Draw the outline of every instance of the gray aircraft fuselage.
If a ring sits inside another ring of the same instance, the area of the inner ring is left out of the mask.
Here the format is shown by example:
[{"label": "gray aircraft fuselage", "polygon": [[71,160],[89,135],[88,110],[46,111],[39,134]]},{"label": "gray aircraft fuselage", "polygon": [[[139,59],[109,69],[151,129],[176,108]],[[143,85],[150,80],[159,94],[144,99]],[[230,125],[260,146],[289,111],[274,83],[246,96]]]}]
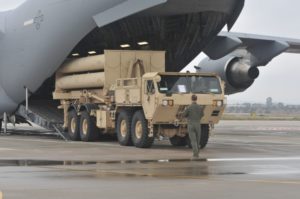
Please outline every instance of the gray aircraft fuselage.
[{"label": "gray aircraft fuselage", "polygon": [[[120,19],[131,15],[152,16],[165,16],[181,15],[189,13],[200,13],[204,11],[220,13],[219,25],[213,24],[211,30],[201,33],[205,35],[204,39],[210,39],[216,35],[225,24],[234,21],[230,13],[239,13],[241,9],[236,8],[236,0],[225,0],[221,2],[214,0],[194,0],[186,1],[176,0],[146,1],[126,0],[33,0],[28,0],[14,10],[0,13],[0,116],[5,112],[12,113],[15,111],[19,104],[23,102],[25,98],[25,87],[34,93],[45,80],[53,74],[68,56],[79,42],[89,33],[98,26],[99,28]],[[194,50],[195,55],[199,53],[203,47],[203,45]],[[120,11],[129,12],[132,7],[136,9],[127,15]],[[146,5],[150,2],[154,3],[151,5]],[[129,6],[127,4],[131,5],[140,4],[135,6]],[[191,37],[193,33],[186,36]],[[114,10],[119,12],[114,14]],[[197,23],[193,26],[197,27]]]}]

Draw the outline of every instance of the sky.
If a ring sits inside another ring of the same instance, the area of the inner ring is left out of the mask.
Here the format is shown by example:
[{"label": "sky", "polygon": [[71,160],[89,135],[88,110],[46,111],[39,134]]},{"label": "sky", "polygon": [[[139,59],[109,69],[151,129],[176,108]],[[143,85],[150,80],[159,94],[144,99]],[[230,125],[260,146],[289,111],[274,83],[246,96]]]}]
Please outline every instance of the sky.
[{"label": "sky", "polygon": [[[300,55],[296,54],[282,54],[276,58],[265,67],[260,67],[260,76],[248,90],[242,93],[229,96],[228,99],[228,103],[247,102],[257,102],[264,103],[267,97],[272,97],[274,102],[282,102],[288,104],[300,104],[300,91],[298,81],[300,81]],[[300,25],[299,21],[300,17],[300,0],[246,0],[244,10],[231,31],[258,34],[300,39]],[[25,0],[0,0],[0,11],[15,7],[17,5],[23,2]],[[204,55],[201,55],[190,64],[190,67],[198,64]]]}]

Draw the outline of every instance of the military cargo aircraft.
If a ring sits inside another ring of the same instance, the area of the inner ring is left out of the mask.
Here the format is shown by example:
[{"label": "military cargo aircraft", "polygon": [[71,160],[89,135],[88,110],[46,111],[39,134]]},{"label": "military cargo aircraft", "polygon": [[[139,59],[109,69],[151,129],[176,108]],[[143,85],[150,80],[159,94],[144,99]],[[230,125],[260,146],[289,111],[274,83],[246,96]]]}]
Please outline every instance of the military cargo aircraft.
[{"label": "military cargo aircraft", "polygon": [[226,24],[229,30],[235,22],[244,6],[244,0],[189,0],[185,1],[179,0],[57,0],[27,0],[14,9],[0,13],[0,118],[3,118],[2,114],[13,115],[21,103],[40,88],[45,93],[51,94],[50,86],[41,87],[44,81],[53,75],[67,57],[82,57],[95,54],[102,54],[104,49],[140,49],[163,50],[167,51],[167,71],[179,71],[203,50],[214,38]]}]

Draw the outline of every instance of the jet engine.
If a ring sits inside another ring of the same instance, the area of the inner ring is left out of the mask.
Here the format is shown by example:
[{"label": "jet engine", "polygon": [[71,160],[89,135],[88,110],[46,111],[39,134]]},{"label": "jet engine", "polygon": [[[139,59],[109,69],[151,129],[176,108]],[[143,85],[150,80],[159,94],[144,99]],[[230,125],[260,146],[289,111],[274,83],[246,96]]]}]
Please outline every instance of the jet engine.
[{"label": "jet engine", "polygon": [[208,72],[218,74],[225,83],[226,87],[224,92],[228,95],[244,91],[250,87],[254,83],[255,79],[259,77],[259,71],[257,67],[251,66],[250,61],[240,57],[230,55],[217,60],[212,60],[208,58],[204,59],[199,65],[198,67],[194,67],[200,72]]}]

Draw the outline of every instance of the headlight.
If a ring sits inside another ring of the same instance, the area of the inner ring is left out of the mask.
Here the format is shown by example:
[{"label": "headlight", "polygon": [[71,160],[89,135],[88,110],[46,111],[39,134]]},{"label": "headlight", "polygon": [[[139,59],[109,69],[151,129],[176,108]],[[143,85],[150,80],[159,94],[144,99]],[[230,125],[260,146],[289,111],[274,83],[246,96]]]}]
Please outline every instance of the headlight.
[{"label": "headlight", "polygon": [[223,101],[221,100],[215,100],[213,103],[213,105],[219,107],[223,106]]},{"label": "headlight", "polygon": [[163,100],[162,103],[163,106],[168,106],[168,100]]},{"label": "headlight", "polygon": [[162,103],[163,106],[174,106],[174,101],[172,100],[163,100]]},{"label": "headlight", "polygon": [[172,100],[168,100],[168,105],[170,106],[174,106],[174,101]]}]

